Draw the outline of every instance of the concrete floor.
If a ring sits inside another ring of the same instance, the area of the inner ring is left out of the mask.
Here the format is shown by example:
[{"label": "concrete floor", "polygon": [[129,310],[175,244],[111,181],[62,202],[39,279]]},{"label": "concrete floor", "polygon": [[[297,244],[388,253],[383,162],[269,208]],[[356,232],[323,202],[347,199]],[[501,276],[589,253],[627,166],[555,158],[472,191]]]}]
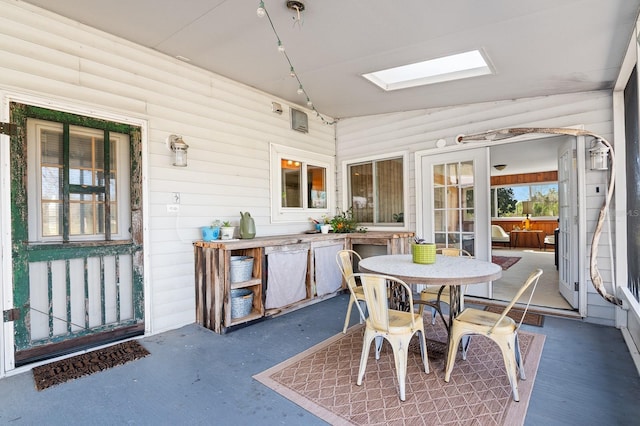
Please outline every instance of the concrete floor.
[{"label": "concrete floor", "polygon": [[[324,422],[252,379],[253,375],[266,369],[341,331],[348,298],[343,295],[221,336],[195,325],[144,338],[140,341],[151,353],[149,357],[39,392],[35,390],[31,372],[0,379],[0,424],[21,425],[271,425],[316,425]],[[618,330],[567,319],[547,317],[543,328],[525,326],[527,330],[547,335],[525,425],[605,424],[610,425],[637,424],[640,414],[640,378]],[[358,320],[353,313],[352,325]]]}]

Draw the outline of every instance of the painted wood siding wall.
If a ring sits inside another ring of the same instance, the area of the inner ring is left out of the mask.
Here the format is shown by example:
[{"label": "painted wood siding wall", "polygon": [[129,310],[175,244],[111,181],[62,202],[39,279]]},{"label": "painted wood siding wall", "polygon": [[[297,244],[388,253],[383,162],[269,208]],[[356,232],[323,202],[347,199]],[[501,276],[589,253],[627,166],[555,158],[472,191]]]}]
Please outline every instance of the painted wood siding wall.
[{"label": "painted wood siding wall", "polygon": [[[595,92],[494,102],[426,110],[421,110],[340,120],[337,126],[337,165],[339,170],[344,160],[406,150],[410,152],[409,173],[410,214],[404,216],[409,220],[410,228],[414,230],[416,225],[415,208],[415,175],[414,152],[435,148],[437,139],[444,138],[450,146],[457,135],[478,133],[493,129],[530,126],[535,127],[560,127],[580,125],[611,140],[613,130],[612,117],[612,96],[608,91]],[[602,202],[607,178],[605,172],[593,172],[589,170],[586,177],[587,238],[587,258],[589,251],[592,234]],[[594,290],[589,278],[588,257],[585,262],[588,291],[588,321],[610,325],[614,325],[614,308],[601,298]],[[607,229],[605,225],[599,248],[598,265],[609,292],[611,290],[611,264],[609,257]],[[337,183],[339,192],[342,192],[344,177],[338,176]],[[340,193],[337,200],[343,199]]]},{"label": "painted wood siding wall", "polygon": [[[195,322],[193,241],[200,238],[199,227],[209,225],[215,218],[239,223],[240,211],[249,211],[255,219],[258,236],[301,232],[310,228],[308,223],[270,225],[270,169],[269,142],[331,156],[335,155],[335,127],[322,124],[313,114],[309,114],[309,134],[290,130],[288,105],[284,101],[150,50],[18,2],[3,2],[3,11],[0,20],[0,90],[7,94],[29,95],[51,102],[52,106],[65,105],[83,110],[129,117],[147,122],[146,147],[146,173],[148,211],[146,251],[149,257],[149,267],[145,272],[149,282],[153,333]],[[164,143],[170,134],[182,135],[188,146],[188,168],[172,167],[172,154]],[[168,213],[166,206],[175,202],[173,192],[180,195],[180,213]],[[283,103],[284,113],[280,115],[271,112],[271,101]]]}]

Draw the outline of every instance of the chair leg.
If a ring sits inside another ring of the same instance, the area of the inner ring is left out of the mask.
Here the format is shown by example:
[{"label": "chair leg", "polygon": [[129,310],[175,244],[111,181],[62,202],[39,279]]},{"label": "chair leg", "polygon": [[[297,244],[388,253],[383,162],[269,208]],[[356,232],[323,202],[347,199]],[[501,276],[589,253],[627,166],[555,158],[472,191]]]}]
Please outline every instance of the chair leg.
[{"label": "chair leg", "polygon": [[437,313],[436,309],[432,307],[431,309],[431,313],[432,317],[431,322],[432,325],[435,325],[436,321],[436,313]]},{"label": "chair leg", "polygon": [[[363,300],[358,300],[357,302],[360,306],[362,313],[365,313],[363,314],[368,315],[367,310],[367,306],[365,301]],[[366,319],[363,315],[359,313],[359,322],[360,324],[364,323]]]},{"label": "chair leg", "polygon": [[378,360],[380,359],[380,355],[384,338],[381,336],[376,336],[375,339],[375,359]]},{"label": "chair leg", "polygon": [[353,304],[355,301],[353,295],[350,295],[347,312],[346,315],[343,330],[343,334],[346,333],[347,329],[349,325],[352,308]]},{"label": "chair leg", "polygon": [[462,339],[462,359],[465,360],[467,359],[467,352],[470,345],[471,337],[471,335],[463,335],[461,341]]},{"label": "chair leg", "polygon": [[362,348],[360,364],[357,380],[357,385],[361,386],[366,368],[368,358],[371,344],[375,334],[368,332],[366,329],[363,341],[363,348]]},{"label": "chair leg", "polygon": [[399,389],[400,400],[405,402],[406,376],[407,365],[408,347],[408,340],[406,343],[402,342],[396,341],[394,346],[394,358]]},{"label": "chair leg", "polygon": [[456,329],[452,327],[446,363],[445,375],[444,382],[449,382],[452,370],[455,363],[455,360],[462,335],[455,333]]},{"label": "chair leg", "polygon": [[526,380],[526,377],[524,368],[524,364],[521,353],[519,342],[519,338],[516,332],[515,341],[515,356],[519,374],[521,380]]},{"label": "chair leg", "polygon": [[514,401],[519,402],[519,396],[517,378],[517,373],[515,349],[514,350],[516,343],[514,334],[507,336],[502,336],[498,339],[492,338],[499,346],[502,353],[506,371],[512,390],[512,394]]},{"label": "chair leg", "polygon": [[418,336],[420,344],[421,356],[424,368],[425,373],[429,373],[428,355],[426,343],[426,337],[424,331],[425,330],[421,330],[417,332],[420,335]]}]

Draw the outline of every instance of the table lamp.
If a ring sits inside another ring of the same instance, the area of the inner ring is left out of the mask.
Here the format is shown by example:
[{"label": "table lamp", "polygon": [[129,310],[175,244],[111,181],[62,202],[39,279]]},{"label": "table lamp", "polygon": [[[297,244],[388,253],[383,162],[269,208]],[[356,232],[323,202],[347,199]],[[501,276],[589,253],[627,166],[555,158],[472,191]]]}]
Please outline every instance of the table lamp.
[{"label": "table lamp", "polygon": [[523,201],[522,204],[522,214],[527,216],[526,217],[523,222],[524,222],[524,229],[528,231],[529,230],[531,229],[531,222],[528,215],[533,214],[533,202],[531,201]]}]

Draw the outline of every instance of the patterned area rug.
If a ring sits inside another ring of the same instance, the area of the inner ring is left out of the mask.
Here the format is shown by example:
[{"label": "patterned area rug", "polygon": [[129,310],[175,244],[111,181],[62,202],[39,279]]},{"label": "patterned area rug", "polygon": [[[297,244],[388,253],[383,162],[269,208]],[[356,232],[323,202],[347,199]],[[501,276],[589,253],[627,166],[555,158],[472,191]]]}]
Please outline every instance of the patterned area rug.
[{"label": "patterned area rug", "polygon": [[132,340],[69,358],[33,368],[33,373],[36,389],[40,391],[49,387],[62,383],[119,365],[147,356],[149,353],[145,348],[136,341]]},{"label": "patterned area rug", "polygon": [[507,270],[521,259],[521,257],[513,256],[492,256],[492,263],[494,263],[502,267],[502,270]]},{"label": "patterned area rug", "polygon": [[[385,341],[380,360],[376,361],[372,349],[362,387],[356,385],[364,327],[357,325],[348,330],[347,334],[339,334],[278,365],[258,374],[254,378],[332,425],[469,425],[523,425],[540,358],[545,337],[539,334],[520,332],[521,343],[527,380],[519,382],[520,403],[513,401],[501,354],[497,346],[487,338],[474,336],[465,362],[459,353],[449,384],[444,382],[444,358],[429,359],[431,373],[425,374],[421,367],[420,356],[415,342],[409,353],[406,383],[406,401],[400,402],[392,350]],[[426,314],[425,327],[428,339],[441,340],[447,336],[443,326],[432,327]]]}]

